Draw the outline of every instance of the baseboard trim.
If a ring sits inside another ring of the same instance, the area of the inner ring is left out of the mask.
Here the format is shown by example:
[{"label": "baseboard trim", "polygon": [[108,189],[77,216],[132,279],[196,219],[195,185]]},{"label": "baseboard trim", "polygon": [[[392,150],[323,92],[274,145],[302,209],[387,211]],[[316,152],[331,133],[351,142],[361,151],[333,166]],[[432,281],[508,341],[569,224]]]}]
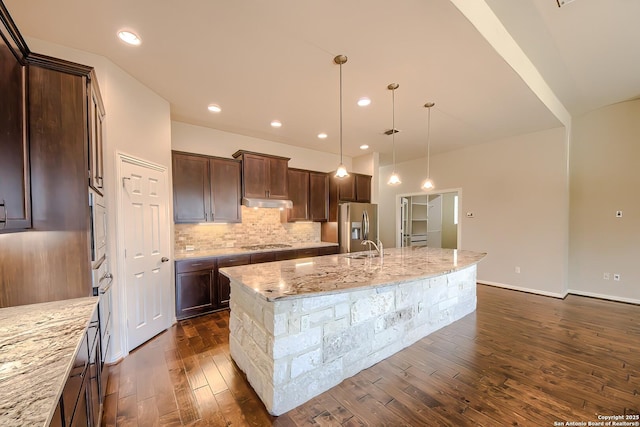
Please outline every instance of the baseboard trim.
[{"label": "baseboard trim", "polygon": [[601,299],[609,300],[619,302],[627,303],[636,305],[640,305],[640,299],[635,299],[609,295],[591,292],[570,289],[569,292],[570,294]]},{"label": "baseboard trim", "polygon": [[589,292],[571,289],[563,294],[544,291],[536,289],[520,287],[502,283],[483,280],[477,280],[477,283],[512,290],[563,299],[569,294],[574,295],[595,298],[612,301],[637,305],[640,305],[640,300],[591,292]]},{"label": "baseboard trim", "polygon": [[498,287],[507,289],[529,293],[551,297],[556,298],[563,299],[567,296],[568,292],[563,294],[559,293],[555,293],[536,289],[520,287],[502,283],[482,280],[477,280],[477,283]]}]

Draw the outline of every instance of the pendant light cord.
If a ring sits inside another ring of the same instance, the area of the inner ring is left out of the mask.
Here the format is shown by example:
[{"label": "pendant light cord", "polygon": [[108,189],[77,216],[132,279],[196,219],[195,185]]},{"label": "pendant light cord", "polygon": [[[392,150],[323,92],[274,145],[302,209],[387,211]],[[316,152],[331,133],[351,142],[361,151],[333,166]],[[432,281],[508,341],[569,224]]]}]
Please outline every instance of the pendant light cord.
[{"label": "pendant light cord", "polygon": [[430,178],[430,125],[431,107],[429,107],[428,110],[428,121],[427,142],[427,180],[431,179]]},{"label": "pendant light cord", "polygon": [[393,157],[393,174],[397,173],[396,172],[396,162],[395,141],[395,135],[396,131],[395,126],[395,89],[393,89],[392,92],[392,135]]},{"label": "pendant light cord", "polygon": [[339,64],[340,76],[340,106],[339,110],[340,114],[340,130],[339,128],[340,134],[340,163],[342,166],[343,162],[343,126],[342,95],[342,63]]}]

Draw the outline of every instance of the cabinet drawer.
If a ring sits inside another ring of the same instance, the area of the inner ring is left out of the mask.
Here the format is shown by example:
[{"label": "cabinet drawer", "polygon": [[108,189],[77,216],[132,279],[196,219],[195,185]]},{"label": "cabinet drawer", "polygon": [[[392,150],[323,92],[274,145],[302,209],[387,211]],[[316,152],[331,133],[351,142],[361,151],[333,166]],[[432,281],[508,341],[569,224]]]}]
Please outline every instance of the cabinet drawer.
[{"label": "cabinet drawer", "polygon": [[66,425],[70,425],[74,412],[75,407],[80,395],[83,384],[84,378],[86,376],[89,359],[89,349],[88,344],[87,335],[85,332],[76,359],[71,370],[70,376],[65,385],[63,390],[62,401],[64,406],[63,411],[66,421]]},{"label": "cabinet drawer", "polygon": [[193,272],[203,270],[211,270],[215,268],[216,262],[215,258],[208,258],[210,259],[190,260],[176,261],[176,273]]},{"label": "cabinet drawer", "polygon": [[263,253],[258,253],[252,254],[250,259],[252,264],[268,262],[271,262],[276,260],[276,252],[261,252]]},{"label": "cabinet drawer", "polygon": [[251,254],[243,254],[241,255],[236,255],[221,257],[217,259],[218,268],[228,267],[235,266],[246,265],[251,263]]},{"label": "cabinet drawer", "polygon": [[297,256],[297,250],[282,250],[284,251],[280,251],[276,252],[276,261],[288,260],[295,259]]},{"label": "cabinet drawer", "polygon": [[319,249],[317,248],[306,248],[302,249],[298,249],[296,252],[296,258],[314,257],[319,255]]}]

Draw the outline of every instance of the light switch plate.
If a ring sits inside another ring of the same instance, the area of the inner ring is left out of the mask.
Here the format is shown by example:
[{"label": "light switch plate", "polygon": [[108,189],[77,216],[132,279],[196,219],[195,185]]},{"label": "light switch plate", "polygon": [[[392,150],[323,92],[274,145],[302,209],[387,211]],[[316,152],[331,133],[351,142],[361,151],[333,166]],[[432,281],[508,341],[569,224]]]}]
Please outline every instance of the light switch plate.
[{"label": "light switch plate", "polygon": [[617,218],[621,218],[623,215],[623,214],[622,210],[618,210],[617,212],[616,210],[616,216]]}]

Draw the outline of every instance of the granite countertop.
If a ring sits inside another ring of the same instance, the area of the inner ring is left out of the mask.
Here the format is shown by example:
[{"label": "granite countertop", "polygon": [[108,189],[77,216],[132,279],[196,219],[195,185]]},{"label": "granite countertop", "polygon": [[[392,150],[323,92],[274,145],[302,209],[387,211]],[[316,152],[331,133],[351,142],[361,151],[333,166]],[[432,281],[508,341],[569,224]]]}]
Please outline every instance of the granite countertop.
[{"label": "granite countertop", "polygon": [[417,279],[443,275],[476,264],[485,257],[486,253],[458,250],[420,247],[384,249],[384,258],[357,258],[368,252],[333,255],[242,266],[223,268],[219,271],[231,279],[242,283],[268,301],[305,297],[309,295],[328,294],[350,291],[357,288],[365,289],[382,285],[392,285]]},{"label": "granite countertop", "polygon": [[98,301],[98,296],[12,307],[0,309],[0,426],[48,426],[69,375],[82,337],[85,332]]},{"label": "granite countertop", "polygon": [[231,255],[244,254],[248,254],[264,252],[284,251],[300,249],[338,246],[338,243],[322,242],[315,242],[313,243],[292,243],[289,247],[262,249],[256,249],[250,250],[239,247],[214,249],[209,250],[182,252],[177,252],[174,257],[176,261],[187,260],[193,260],[203,258]]}]

